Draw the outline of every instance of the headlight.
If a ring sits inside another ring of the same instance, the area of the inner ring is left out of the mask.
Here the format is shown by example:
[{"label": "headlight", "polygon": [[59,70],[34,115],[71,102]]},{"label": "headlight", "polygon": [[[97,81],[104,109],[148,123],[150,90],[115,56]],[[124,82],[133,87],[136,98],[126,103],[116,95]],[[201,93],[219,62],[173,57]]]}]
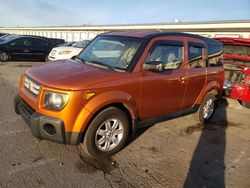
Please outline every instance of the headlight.
[{"label": "headlight", "polygon": [[64,51],[59,51],[59,53],[57,54],[61,55],[65,54],[69,54],[73,51],[67,50],[62,50]]},{"label": "headlight", "polygon": [[45,93],[44,100],[44,107],[51,109],[58,110],[60,110],[64,108],[67,103],[69,99],[69,95],[67,94],[58,93],[54,92],[50,92],[46,91]]}]

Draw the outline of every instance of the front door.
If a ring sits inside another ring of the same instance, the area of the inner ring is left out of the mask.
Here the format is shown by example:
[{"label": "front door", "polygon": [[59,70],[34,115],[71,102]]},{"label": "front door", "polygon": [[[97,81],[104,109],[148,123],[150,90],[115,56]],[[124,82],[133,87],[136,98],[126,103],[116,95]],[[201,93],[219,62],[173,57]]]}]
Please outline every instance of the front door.
[{"label": "front door", "polygon": [[158,61],[164,64],[164,72],[156,72],[146,71],[141,73],[141,88],[140,117],[143,119],[155,117],[179,111],[181,107],[185,93],[187,82],[187,69],[180,69],[181,64],[184,60],[184,46],[181,42],[167,41],[159,41],[154,43],[149,52],[146,62],[151,62]]},{"label": "front door", "polygon": [[10,43],[11,57],[14,59],[23,60],[30,59],[32,58],[32,54],[31,49],[32,39],[26,38],[20,38],[15,40]]}]

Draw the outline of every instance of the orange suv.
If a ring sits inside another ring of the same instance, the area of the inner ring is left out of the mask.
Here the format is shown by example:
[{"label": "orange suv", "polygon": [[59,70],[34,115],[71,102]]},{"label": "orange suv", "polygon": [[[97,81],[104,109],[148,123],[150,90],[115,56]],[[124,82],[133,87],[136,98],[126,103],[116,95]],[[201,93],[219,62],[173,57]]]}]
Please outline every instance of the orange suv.
[{"label": "orange suv", "polygon": [[29,126],[33,135],[38,138],[73,145],[79,144],[91,156],[97,158],[113,155],[123,148],[129,135],[138,128],[156,123],[171,118],[192,113],[198,122],[203,124],[207,123],[213,114],[217,100],[221,95],[224,79],[224,72],[222,65],[222,44],[217,41],[200,36],[182,33],[140,32],[112,32],[99,35],[78,55],[69,60],[62,60],[36,66],[26,70],[20,79],[19,88],[19,93],[14,100],[16,113],[20,114]]}]

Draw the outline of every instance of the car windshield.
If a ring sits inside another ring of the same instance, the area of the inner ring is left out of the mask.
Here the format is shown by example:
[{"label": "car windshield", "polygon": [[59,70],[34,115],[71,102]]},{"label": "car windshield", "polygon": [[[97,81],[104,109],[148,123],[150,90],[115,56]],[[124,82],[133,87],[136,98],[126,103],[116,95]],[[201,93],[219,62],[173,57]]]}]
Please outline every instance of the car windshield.
[{"label": "car windshield", "polygon": [[237,56],[250,56],[250,46],[246,46],[234,45],[225,45],[224,43],[223,47],[223,51],[225,55],[226,54]]},{"label": "car windshield", "polygon": [[79,55],[80,58],[86,62],[90,62],[95,63],[100,65],[100,63],[105,64],[110,67],[114,69],[126,70],[139,47],[141,43],[142,40],[140,39],[124,37],[101,36],[100,36],[99,36],[84,49]]},{"label": "car windshield", "polygon": [[73,47],[82,48],[83,48],[91,41],[87,40],[82,40],[84,41],[77,42],[72,44]]},{"label": "car windshield", "polygon": [[5,35],[1,37],[0,36],[0,41],[5,41],[10,40],[16,38],[16,35]]}]

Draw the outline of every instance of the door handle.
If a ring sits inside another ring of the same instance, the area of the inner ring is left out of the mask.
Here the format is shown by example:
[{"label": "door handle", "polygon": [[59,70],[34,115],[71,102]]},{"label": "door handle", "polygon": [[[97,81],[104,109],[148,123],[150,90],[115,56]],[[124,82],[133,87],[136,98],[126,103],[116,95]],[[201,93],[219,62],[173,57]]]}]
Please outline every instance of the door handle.
[{"label": "door handle", "polygon": [[182,76],[179,78],[179,82],[184,83],[187,79],[187,77],[186,76]]},{"label": "door handle", "polygon": [[29,50],[27,49],[25,50],[22,51],[24,52],[29,52]]},{"label": "door handle", "polygon": [[188,78],[185,76],[181,76],[179,79],[179,81],[184,81]]}]

